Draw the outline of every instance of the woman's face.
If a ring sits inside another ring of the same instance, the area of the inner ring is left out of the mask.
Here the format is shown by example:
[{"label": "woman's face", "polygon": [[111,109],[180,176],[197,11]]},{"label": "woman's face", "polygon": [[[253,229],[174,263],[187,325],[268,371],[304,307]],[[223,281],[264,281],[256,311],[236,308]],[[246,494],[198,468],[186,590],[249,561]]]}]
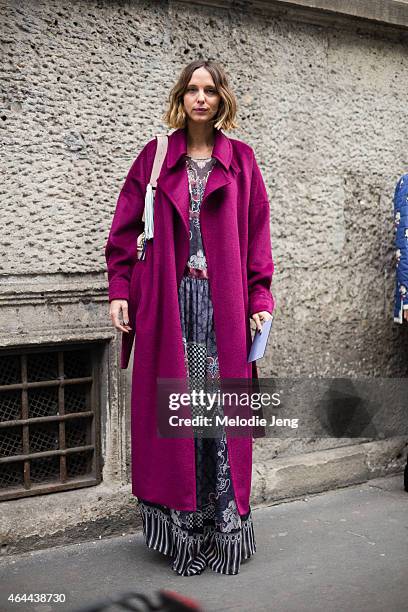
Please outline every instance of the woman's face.
[{"label": "woman's face", "polygon": [[197,123],[205,123],[214,118],[217,112],[221,98],[217,91],[211,74],[202,66],[194,71],[185,92],[183,99],[185,111],[189,119]]}]

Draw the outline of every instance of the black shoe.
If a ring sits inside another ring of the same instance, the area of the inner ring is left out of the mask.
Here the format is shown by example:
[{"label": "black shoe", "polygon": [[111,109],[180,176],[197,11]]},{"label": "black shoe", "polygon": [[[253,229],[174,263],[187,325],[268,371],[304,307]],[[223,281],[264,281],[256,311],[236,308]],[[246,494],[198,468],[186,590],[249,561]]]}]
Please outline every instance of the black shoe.
[{"label": "black shoe", "polygon": [[407,460],[407,464],[404,471],[404,488],[407,493],[408,491],[408,458]]}]

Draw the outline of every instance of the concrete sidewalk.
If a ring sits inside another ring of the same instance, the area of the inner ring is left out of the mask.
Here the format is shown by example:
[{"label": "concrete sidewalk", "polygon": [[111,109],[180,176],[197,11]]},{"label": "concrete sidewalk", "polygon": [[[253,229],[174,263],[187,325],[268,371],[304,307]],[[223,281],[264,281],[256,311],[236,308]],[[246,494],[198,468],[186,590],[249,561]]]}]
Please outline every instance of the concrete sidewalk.
[{"label": "concrete sidewalk", "polygon": [[[113,538],[40,551],[3,559],[0,563],[1,582],[0,607],[1,612],[25,610],[36,612],[72,611],[103,598],[131,590],[152,594],[159,588],[168,588],[198,599],[207,611],[346,612],[400,612],[408,609],[408,494],[403,490],[402,475],[372,480],[367,483],[253,511],[257,548],[255,556],[241,565],[241,572],[235,576],[220,575],[207,568],[203,574],[193,577],[178,577],[169,566],[169,559],[146,548],[141,534]],[[17,604],[6,601],[10,593],[66,593],[66,604]]]}]

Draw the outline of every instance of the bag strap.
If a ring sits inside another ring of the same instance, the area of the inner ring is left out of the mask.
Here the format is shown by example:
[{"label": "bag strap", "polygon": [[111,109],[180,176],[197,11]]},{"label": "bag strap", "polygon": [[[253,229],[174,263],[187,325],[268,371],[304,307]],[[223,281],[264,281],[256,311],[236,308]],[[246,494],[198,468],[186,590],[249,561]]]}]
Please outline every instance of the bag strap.
[{"label": "bag strap", "polygon": [[[146,240],[153,238],[154,230],[154,195],[153,190],[156,190],[157,180],[165,157],[167,152],[168,144],[168,135],[156,135],[157,145],[149,183],[147,184],[145,198],[145,204],[142,219],[145,225],[144,234]],[[144,258],[144,254],[145,246],[141,257]]]},{"label": "bag strap", "polygon": [[156,188],[157,180],[165,157],[167,152],[168,144],[168,135],[164,135],[156,134],[157,146],[153,165],[150,180],[150,184],[154,190]]}]

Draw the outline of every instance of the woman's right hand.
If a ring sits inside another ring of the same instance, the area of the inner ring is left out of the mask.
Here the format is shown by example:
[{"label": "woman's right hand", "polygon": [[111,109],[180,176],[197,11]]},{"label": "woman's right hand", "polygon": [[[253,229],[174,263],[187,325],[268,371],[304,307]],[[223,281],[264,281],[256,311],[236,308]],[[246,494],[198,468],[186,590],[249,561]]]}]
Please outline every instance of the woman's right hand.
[{"label": "woman's right hand", "polygon": [[[112,323],[114,327],[120,331],[127,333],[132,329],[129,325],[128,306],[127,300],[115,299],[110,302],[110,307],[109,312]],[[121,323],[120,316],[123,320]]]}]

